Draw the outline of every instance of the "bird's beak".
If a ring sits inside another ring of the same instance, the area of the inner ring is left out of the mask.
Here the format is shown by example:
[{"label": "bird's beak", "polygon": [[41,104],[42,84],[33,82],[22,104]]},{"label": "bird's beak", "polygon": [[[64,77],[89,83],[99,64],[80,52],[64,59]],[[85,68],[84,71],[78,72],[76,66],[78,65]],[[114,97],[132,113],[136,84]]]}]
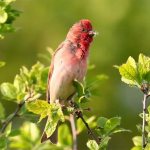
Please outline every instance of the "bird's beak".
[{"label": "bird's beak", "polygon": [[97,35],[98,33],[95,31],[91,30],[90,32],[89,30],[89,35],[92,37]]}]

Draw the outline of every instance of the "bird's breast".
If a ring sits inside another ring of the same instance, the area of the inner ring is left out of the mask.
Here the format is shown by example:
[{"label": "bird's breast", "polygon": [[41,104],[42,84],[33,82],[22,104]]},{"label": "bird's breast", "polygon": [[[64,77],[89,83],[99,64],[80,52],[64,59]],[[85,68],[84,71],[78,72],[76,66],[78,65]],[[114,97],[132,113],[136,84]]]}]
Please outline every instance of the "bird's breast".
[{"label": "bird's breast", "polygon": [[57,99],[61,100],[65,100],[74,93],[75,93],[75,89],[73,85],[73,80],[77,79],[77,80],[81,82],[83,79],[86,73],[87,63],[86,65],[86,60],[80,60],[71,53],[67,53],[65,52],[63,53],[59,53],[55,56],[54,63],[54,69],[51,77],[50,84],[50,96],[51,102],[53,102]]}]

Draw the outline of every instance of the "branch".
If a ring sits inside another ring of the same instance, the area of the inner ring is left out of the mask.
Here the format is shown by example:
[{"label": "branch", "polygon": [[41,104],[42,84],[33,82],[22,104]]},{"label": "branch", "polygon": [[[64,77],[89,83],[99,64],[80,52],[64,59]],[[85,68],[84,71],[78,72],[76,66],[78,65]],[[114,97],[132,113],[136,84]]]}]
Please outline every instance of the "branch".
[{"label": "branch", "polygon": [[12,116],[7,118],[5,122],[4,121],[3,125],[1,129],[1,133],[5,133],[4,132],[6,128],[9,124],[12,120],[13,122],[13,120],[17,115],[18,117],[18,114],[21,109],[25,103],[25,101],[23,101],[19,104],[18,105],[15,111],[12,115]]},{"label": "branch", "polygon": [[91,137],[98,143],[96,144],[100,144],[100,140],[93,132],[86,121],[85,120],[81,111],[79,110],[78,110],[74,113],[78,116],[76,117],[79,118],[82,120],[86,127],[88,131],[89,135],[91,135]]},{"label": "branch", "polygon": [[69,118],[72,132],[73,142],[73,150],[77,150],[77,136],[76,129],[75,125],[74,116],[73,114],[70,114],[70,118]]},{"label": "branch", "polygon": [[147,96],[148,95],[144,94],[143,103],[143,118],[142,131],[142,149],[144,149],[146,145],[146,141],[145,138],[146,140],[145,135],[145,131],[146,117],[146,104]]}]

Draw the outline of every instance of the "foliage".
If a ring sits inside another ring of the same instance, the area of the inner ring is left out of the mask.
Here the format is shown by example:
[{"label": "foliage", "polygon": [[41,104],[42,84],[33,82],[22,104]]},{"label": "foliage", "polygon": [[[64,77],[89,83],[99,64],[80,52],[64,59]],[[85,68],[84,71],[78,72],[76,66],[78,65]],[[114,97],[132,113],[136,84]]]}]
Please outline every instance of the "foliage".
[{"label": "foliage", "polygon": [[17,17],[20,15],[20,11],[16,10],[17,9],[12,8],[11,3],[15,1],[16,0],[0,0],[0,38],[4,38],[4,34],[10,32],[15,31],[15,29],[12,25],[12,24],[16,18]]},{"label": "foliage", "polygon": [[[148,106],[146,116],[146,127],[145,125],[146,135],[145,137],[146,141],[146,146],[144,150],[149,150],[150,148],[150,106]],[[133,150],[137,150],[142,149],[142,136],[138,136],[140,135],[133,137],[132,139],[134,146],[132,149]],[[141,125],[137,125],[137,128],[140,134],[142,134],[142,126]],[[142,118],[143,117],[142,114],[138,115]]]},{"label": "foliage", "polygon": [[132,138],[134,145],[135,146],[131,149],[134,150],[141,150],[139,149],[149,150],[150,148],[150,106],[148,106],[148,113],[146,113],[146,102],[150,95],[150,57],[146,56],[142,54],[139,54],[138,62],[137,62],[130,56],[125,64],[124,64],[120,66],[116,66],[119,70],[121,76],[121,80],[127,84],[131,86],[135,86],[139,88],[143,93],[144,94],[143,103],[143,113],[139,115],[143,120],[143,124],[141,125],[137,125],[137,127],[141,135],[142,136],[136,136]]},{"label": "foliage", "polygon": [[[19,74],[16,75],[13,83],[4,82],[0,85],[0,89],[3,99],[14,102],[18,105],[18,109],[17,113],[10,114],[6,119],[5,114],[5,110],[0,102],[1,113],[0,114],[2,128],[1,133],[1,146],[0,144],[1,149],[5,149],[7,147],[14,149],[47,149],[52,147],[54,149],[71,149],[73,143],[71,134],[68,125],[64,123],[59,127],[59,135],[58,139],[59,141],[58,145],[54,145],[49,143],[40,144],[40,135],[39,130],[35,124],[27,122],[25,122],[19,130],[9,126],[13,121],[14,117],[18,116],[26,120],[39,123],[45,118],[47,118],[47,122],[44,131],[48,137],[54,132],[59,121],[66,122],[66,117],[71,113],[78,111],[85,112],[85,105],[89,100],[91,94],[90,91],[90,86],[86,85],[86,82],[83,84],[75,80],[73,83],[76,89],[77,93],[75,101],[72,105],[67,106],[65,111],[62,111],[62,108],[58,100],[58,102],[50,104],[44,100],[39,100],[40,97],[44,97],[46,89],[49,67],[45,67],[42,63],[38,62],[31,67],[31,69],[26,68],[25,66],[21,67]],[[100,149],[106,149],[108,142],[113,134],[119,132],[126,131],[125,129],[119,128],[121,119],[120,117],[116,117],[109,119],[102,117],[97,118],[93,116],[87,118],[84,114],[83,116],[85,120],[91,128],[93,128],[94,132],[101,141],[99,145],[93,140],[89,140],[87,144],[88,148],[90,149],[98,147]],[[86,129],[85,125],[81,118],[76,120],[77,130],[77,134],[79,134]],[[103,78],[107,79],[105,75],[99,75],[96,80],[100,82]],[[2,127],[7,124],[6,128]],[[8,126],[10,131],[8,133]],[[62,135],[68,135],[66,136]]]},{"label": "foliage", "polygon": [[106,150],[106,149],[108,145],[109,140],[110,140],[112,135],[119,132],[128,132],[130,131],[122,128],[120,128],[121,120],[121,118],[119,117],[115,117],[108,119],[104,117],[98,117],[96,125],[97,123],[96,131],[100,140],[100,144],[99,145],[93,140],[89,140],[87,143],[88,148],[91,150]]},{"label": "foliage", "polygon": [[1,84],[0,89],[3,96],[6,100],[12,101],[18,103],[27,99],[33,100],[36,99],[41,96],[41,94],[45,93],[46,89],[47,80],[48,72],[48,67],[44,67],[44,65],[39,62],[38,61],[35,65],[34,64],[30,70],[29,70],[24,66],[20,69],[20,73],[15,76],[13,84],[11,83],[6,82]]},{"label": "foliage", "polygon": [[142,54],[140,54],[138,60],[138,62],[134,62],[136,61],[130,56],[125,64],[124,64],[120,66],[116,66],[119,70],[121,76],[121,80],[127,84],[133,86],[135,86],[139,88],[142,88],[143,84],[148,84],[149,86],[150,82],[150,57],[148,57]]}]

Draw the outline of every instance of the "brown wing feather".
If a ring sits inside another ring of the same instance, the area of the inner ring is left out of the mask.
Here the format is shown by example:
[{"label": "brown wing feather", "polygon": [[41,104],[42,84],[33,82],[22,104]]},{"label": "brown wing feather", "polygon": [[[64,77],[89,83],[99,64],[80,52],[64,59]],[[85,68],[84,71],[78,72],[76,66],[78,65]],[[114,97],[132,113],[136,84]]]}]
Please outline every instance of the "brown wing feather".
[{"label": "brown wing feather", "polygon": [[49,104],[50,102],[50,93],[49,90],[50,92],[49,87],[51,86],[49,86],[51,78],[54,68],[54,61],[53,63],[54,59],[54,58],[57,52],[63,47],[64,43],[65,42],[62,42],[55,51],[55,53],[54,53],[52,58],[50,67],[48,76],[47,87],[46,98]]}]

